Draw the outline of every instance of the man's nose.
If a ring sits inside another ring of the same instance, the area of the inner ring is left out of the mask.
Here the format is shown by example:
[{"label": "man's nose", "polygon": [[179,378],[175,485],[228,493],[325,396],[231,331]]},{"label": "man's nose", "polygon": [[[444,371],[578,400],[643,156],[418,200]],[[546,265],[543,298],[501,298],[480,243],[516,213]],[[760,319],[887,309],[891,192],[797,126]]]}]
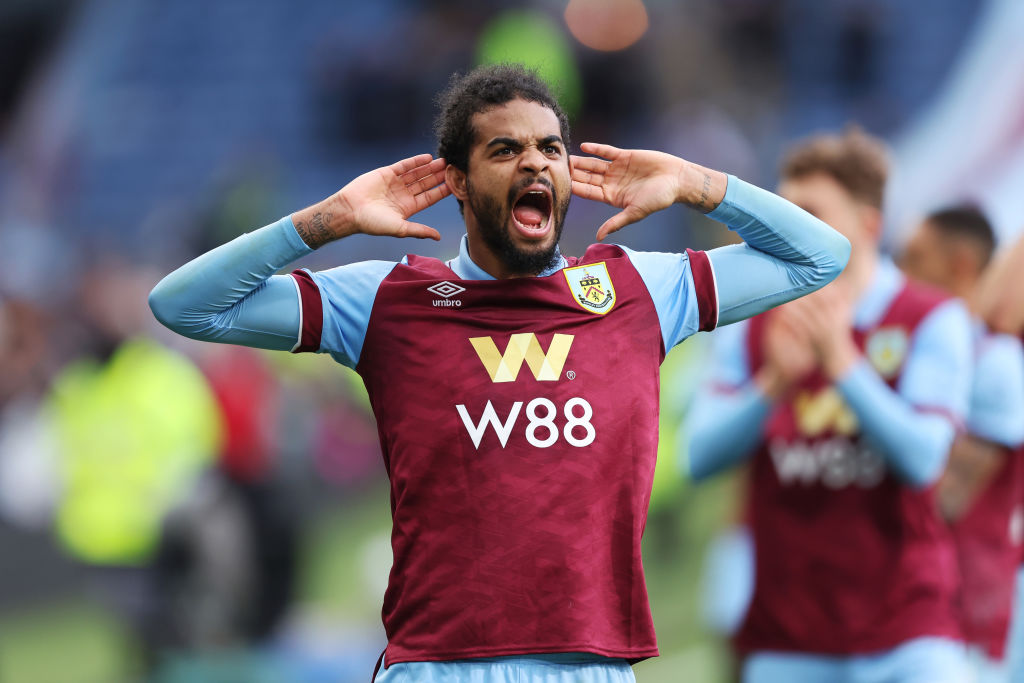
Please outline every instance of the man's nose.
[{"label": "man's nose", "polygon": [[538,147],[531,146],[524,149],[520,156],[520,169],[525,172],[535,175],[548,168],[548,160]]}]

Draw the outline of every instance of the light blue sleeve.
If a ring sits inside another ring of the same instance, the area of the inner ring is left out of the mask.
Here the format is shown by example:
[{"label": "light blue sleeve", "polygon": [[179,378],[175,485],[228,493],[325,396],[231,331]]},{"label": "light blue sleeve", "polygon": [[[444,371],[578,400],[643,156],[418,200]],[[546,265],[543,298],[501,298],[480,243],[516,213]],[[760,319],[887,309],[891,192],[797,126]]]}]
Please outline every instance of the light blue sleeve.
[{"label": "light blue sleeve", "polygon": [[[716,291],[717,309],[712,318],[725,325],[747,318],[820,288],[835,278],[844,269],[849,256],[850,244],[843,236],[800,208],[772,193],[729,175],[726,194],[720,205],[707,216],[724,223],[740,235],[747,244],[718,248],[707,252],[711,265],[712,286]],[[699,315],[694,276],[687,254],[632,251],[623,247],[651,294],[659,319],[666,351],[699,330]]]},{"label": "light blue sleeve", "polygon": [[164,325],[180,334],[195,339],[278,350],[291,350],[295,345],[299,334],[300,316],[299,297],[292,277],[274,274],[281,268],[311,251],[295,231],[289,216],[272,224],[243,235],[200,256],[167,275],[149,294],[149,304],[156,318]]},{"label": "light blue sleeve", "polygon": [[912,486],[923,487],[932,484],[941,476],[958,424],[965,416],[971,380],[971,335],[968,315],[960,301],[950,300],[932,311],[915,331],[898,387],[895,393],[863,358],[836,383],[838,389],[859,420],[864,437],[875,446],[893,471]]},{"label": "light blue sleeve", "polygon": [[660,252],[640,252],[619,246],[624,250],[644,282],[653,300],[658,317],[666,352],[699,330],[699,311],[688,254]]},{"label": "light blue sleeve", "polygon": [[376,261],[364,261],[310,274],[321,292],[323,312],[323,328],[319,353],[330,353],[338,363],[354,368],[358,363],[377,290],[383,280],[396,266],[396,262]]},{"label": "light blue sleeve", "polygon": [[680,450],[688,454],[687,475],[696,480],[703,479],[731,467],[750,455],[761,438],[763,425],[772,405],[754,382],[750,381],[746,344],[748,326],[744,322],[714,331],[712,372],[703,390],[694,400],[687,418],[686,429],[680,431],[680,437],[689,439],[688,447]]},{"label": "light blue sleeve", "polygon": [[[165,277],[150,293],[149,303],[157,319],[172,330],[195,339],[278,350],[294,350],[297,346],[304,312],[297,282],[292,276],[274,274],[281,268],[312,251],[298,235],[289,216],[275,223],[237,238],[198,257]],[[323,326],[317,350],[330,353],[340,362],[352,368],[358,362],[373,302],[380,283],[396,264],[371,260],[310,274],[319,291],[323,317]]]},{"label": "light blue sleeve", "polygon": [[718,325],[727,325],[752,316],[816,290],[835,279],[848,263],[851,246],[846,238],[815,217],[779,196],[729,175],[726,197],[708,216],[725,224],[742,238],[746,244],[716,248],[707,252],[714,269],[719,305]]},{"label": "light blue sleeve", "polygon": [[899,393],[912,405],[920,409],[944,413],[959,426],[963,425],[968,409],[973,367],[974,348],[971,319],[962,300],[951,299],[938,306],[921,321],[913,336],[908,356],[898,386]]},{"label": "light blue sleeve", "polygon": [[967,421],[967,431],[974,435],[1009,448],[1015,448],[1024,442],[1024,356],[1019,339],[1006,335],[989,335],[981,340],[976,358]]},{"label": "light blue sleeve", "polygon": [[748,343],[749,323],[744,320],[733,325],[717,329],[710,334],[712,342],[712,361],[708,378],[708,385],[712,388],[721,388],[727,390],[735,390],[746,384],[751,378],[749,363]]}]

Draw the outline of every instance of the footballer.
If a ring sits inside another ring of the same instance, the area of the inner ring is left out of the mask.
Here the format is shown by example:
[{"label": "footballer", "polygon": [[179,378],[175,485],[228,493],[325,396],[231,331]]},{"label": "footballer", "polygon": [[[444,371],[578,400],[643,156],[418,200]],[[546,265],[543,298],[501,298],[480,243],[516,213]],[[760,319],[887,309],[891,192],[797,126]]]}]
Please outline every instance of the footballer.
[{"label": "footballer", "polygon": [[[695,332],[729,324],[818,289],[842,272],[850,243],[823,222],[770,192],[668,154],[583,143],[584,156],[571,156],[567,116],[535,74],[517,65],[495,65],[454,77],[440,99],[437,158],[424,154],[363,174],[324,200],[201,255],[167,276],[149,295],[153,313],[168,327],[191,338],[287,351],[324,353],[359,373],[369,391],[391,488],[393,565],[381,612],[388,640],[376,681],[633,681],[630,664],[658,654],[641,564],[641,545],[657,447],[659,366],[668,350]],[[575,258],[557,248],[572,195],[609,204],[622,210],[598,229],[597,240],[679,202],[735,229],[746,244],[683,253],[645,253],[599,242]],[[407,219],[451,194],[462,209],[466,229],[456,256],[446,261],[410,255],[397,262],[368,261],[317,272],[276,272],[327,243],[356,234],[441,239],[437,230]]]}]

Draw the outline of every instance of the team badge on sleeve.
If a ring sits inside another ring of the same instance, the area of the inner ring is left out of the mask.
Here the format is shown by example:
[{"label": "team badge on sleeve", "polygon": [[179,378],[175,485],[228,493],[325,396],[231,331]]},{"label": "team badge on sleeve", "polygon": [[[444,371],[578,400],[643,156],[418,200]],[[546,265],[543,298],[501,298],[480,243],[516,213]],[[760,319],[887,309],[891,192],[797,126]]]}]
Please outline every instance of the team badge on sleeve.
[{"label": "team badge on sleeve", "polygon": [[874,332],[868,339],[865,346],[868,358],[881,376],[887,379],[893,377],[899,370],[908,352],[909,340],[906,330],[901,327],[883,327]]},{"label": "team badge on sleeve", "polygon": [[615,294],[605,262],[563,269],[570,291],[575,302],[586,310],[601,315],[605,314],[613,308],[615,301]]}]

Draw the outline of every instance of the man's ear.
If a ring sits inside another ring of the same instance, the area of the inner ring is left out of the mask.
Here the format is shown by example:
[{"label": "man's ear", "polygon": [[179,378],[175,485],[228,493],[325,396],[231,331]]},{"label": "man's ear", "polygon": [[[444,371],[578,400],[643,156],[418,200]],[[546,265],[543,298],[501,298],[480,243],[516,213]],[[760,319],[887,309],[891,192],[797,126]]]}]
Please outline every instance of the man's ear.
[{"label": "man's ear", "polygon": [[959,281],[972,283],[979,279],[983,269],[980,256],[977,251],[969,245],[957,239],[949,248],[950,253],[949,266],[955,276]]},{"label": "man's ear", "polygon": [[858,203],[857,209],[861,219],[861,223],[864,227],[866,232],[873,238],[876,243],[880,241],[882,234],[883,220],[882,213],[878,208],[862,203]]},{"label": "man's ear", "polygon": [[445,180],[446,184],[456,198],[461,202],[465,202],[467,198],[467,177],[465,172],[459,169],[450,163],[446,168],[445,175]]}]

